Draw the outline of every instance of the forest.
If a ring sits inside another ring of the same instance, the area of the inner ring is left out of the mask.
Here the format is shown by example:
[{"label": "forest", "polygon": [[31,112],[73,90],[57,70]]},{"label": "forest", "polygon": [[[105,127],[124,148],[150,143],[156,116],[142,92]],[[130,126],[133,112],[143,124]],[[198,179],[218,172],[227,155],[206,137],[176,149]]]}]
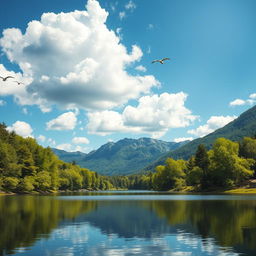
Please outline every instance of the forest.
[{"label": "forest", "polygon": [[256,138],[244,137],[240,142],[234,142],[224,138],[219,138],[215,140],[211,150],[207,150],[203,144],[200,144],[197,149],[196,154],[187,161],[181,159],[177,160],[170,158],[167,159],[164,165],[159,165],[153,170],[135,175],[123,176],[103,176],[95,172],[85,168],[80,167],[74,163],[67,163],[59,160],[49,147],[45,148],[41,147],[32,137],[24,138],[7,130],[6,126],[3,122],[0,126],[0,190],[7,192],[23,193],[40,192],[69,191],[74,191],[82,189],[93,190],[128,189],[144,189],[161,191],[176,190],[181,190],[189,186],[195,191],[207,191],[238,187],[251,178],[255,177],[256,165]]},{"label": "forest", "polygon": [[61,190],[78,190],[84,188],[91,190],[102,190],[111,189],[112,186],[108,179],[96,173],[85,168],[81,168],[73,163],[66,163],[58,159],[58,158],[49,147],[45,148],[37,144],[36,140],[30,137],[26,138],[17,135],[13,132],[8,132],[5,124],[0,124],[0,190],[19,193],[36,191],[41,192],[51,192]]}]

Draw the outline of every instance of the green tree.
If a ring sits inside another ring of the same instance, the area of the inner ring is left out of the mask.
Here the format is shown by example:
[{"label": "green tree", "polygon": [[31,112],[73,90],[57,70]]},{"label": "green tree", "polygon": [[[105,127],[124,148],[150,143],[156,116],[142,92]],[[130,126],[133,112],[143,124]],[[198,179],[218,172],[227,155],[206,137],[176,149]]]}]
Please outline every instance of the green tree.
[{"label": "green tree", "polygon": [[214,185],[219,186],[226,187],[232,185],[239,185],[243,181],[251,177],[253,172],[249,167],[254,163],[245,159],[241,159],[238,155],[239,147],[238,143],[222,138],[218,138],[214,143],[213,148],[210,152],[210,169],[212,181]]},{"label": "green tree", "polygon": [[42,172],[37,173],[35,180],[35,186],[37,190],[44,191],[48,191],[51,187],[51,177],[49,172],[45,171],[40,171]]},{"label": "green tree", "polygon": [[34,190],[35,188],[34,183],[35,185],[35,178],[31,176],[26,176],[25,178],[21,179],[19,184],[18,187],[18,191],[23,192],[30,192]]},{"label": "green tree", "polygon": [[188,185],[197,186],[201,184],[203,175],[203,170],[199,167],[197,166],[195,167],[191,170],[188,172],[186,177],[187,183]]},{"label": "green tree", "polygon": [[210,186],[209,181],[210,180],[209,173],[209,166],[210,162],[208,154],[206,149],[204,145],[202,144],[200,144],[197,149],[195,156],[195,166],[199,167],[202,170],[201,181],[200,181],[202,189],[205,189]]},{"label": "green tree", "polygon": [[26,145],[22,145],[18,148],[17,152],[18,160],[18,164],[22,165],[21,166],[21,175],[23,178],[28,175],[28,176],[35,175],[36,173],[36,169],[37,169],[34,165],[34,161],[32,155],[32,154],[29,149]]},{"label": "green tree", "polygon": [[5,189],[3,190],[15,192],[17,188],[17,186],[19,183],[19,179],[14,177],[4,177],[2,183],[3,183],[2,187]]},{"label": "green tree", "polygon": [[171,189],[175,187],[180,187],[184,185],[185,172],[184,171],[186,168],[186,162],[183,160],[176,160],[169,158],[166,160],[166,164],[165,166],[161,166],[161,165],[156,167],[156,172],[153,176],[153,185],[155,189],[160,190],[167,190]]}]

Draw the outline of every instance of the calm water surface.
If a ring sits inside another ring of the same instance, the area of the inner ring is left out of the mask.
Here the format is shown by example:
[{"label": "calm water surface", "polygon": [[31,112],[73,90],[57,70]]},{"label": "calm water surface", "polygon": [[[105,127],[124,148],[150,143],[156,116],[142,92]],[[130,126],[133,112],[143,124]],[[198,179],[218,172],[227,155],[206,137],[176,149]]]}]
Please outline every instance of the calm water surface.
[{"label": "calm water surface", "polygon": [[205,256],[212,255],[217,256],[256,255],[256,195],[245,196],[229,195],[176,195],[143,191],[137,192],[103,192],[80,194],[70,194],[54,196],[0,196],[0,255],[57,256],[114,256],[151,255],[157,256],[161,255],[168,256]]}]

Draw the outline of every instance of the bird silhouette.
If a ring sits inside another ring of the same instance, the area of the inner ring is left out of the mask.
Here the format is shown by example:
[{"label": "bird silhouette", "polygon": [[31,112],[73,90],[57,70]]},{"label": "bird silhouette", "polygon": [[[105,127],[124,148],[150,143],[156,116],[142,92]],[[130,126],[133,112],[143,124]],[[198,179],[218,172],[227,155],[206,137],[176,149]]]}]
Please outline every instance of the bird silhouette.
[{"label": "bird silhouette", "polygon": [[15,78],[11,76],[4,77],[0,76],[0,79],[1,77],[2,81],[5,81],[3,82],[7,81],[8,78]]},{"label": "bird silhouette", "polygon": [[16,82],[18,85],[23,84],[24,86],[24,83],[23,82],[15,81],[13,82]]},{"label": "bird silhouette", "polygon": [[164,61],[169,60],[171,59],[169,58],[162,58],[164,59],[155,60],[151,62],[154,63],[158,62],[162,64],[164,64]]}]

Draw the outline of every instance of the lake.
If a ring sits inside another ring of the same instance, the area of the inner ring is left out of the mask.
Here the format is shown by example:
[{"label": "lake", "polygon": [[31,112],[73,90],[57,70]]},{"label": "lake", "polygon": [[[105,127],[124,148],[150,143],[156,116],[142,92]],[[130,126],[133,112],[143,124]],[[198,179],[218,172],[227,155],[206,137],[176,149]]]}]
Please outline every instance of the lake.
[{"label": "lake", "polygon": [[0,255],[57,256],[130,256],[134,255],[153,256],[205,256],[212,255],[217,256],[256,255],[256,195],[188,195],[161,193],[146,191],[120,191],[112,192],[96,192],[65,194],[50,196],[33,196],[29,195],[11,196],[0,196]]}]

